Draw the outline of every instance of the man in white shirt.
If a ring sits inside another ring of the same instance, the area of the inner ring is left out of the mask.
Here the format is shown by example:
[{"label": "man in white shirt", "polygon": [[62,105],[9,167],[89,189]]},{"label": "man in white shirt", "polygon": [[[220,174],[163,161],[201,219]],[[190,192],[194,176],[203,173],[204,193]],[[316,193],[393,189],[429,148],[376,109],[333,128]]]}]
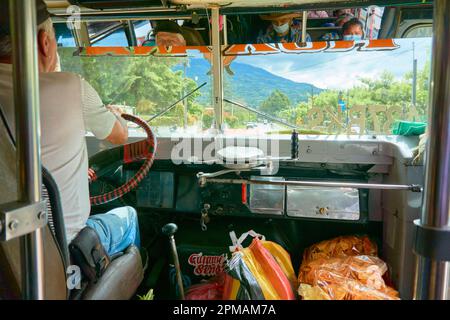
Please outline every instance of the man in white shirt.
[{"label": "man in white shirt", "polygon": [[[126,122],[119,117],[120,113],[117,109],[105,107],[97,93],[86,81],[76,74],[63,72],[56,72],[58,63],[57,46],[53,26],[44,2],[40,0],[36,0],[38,31],[38,50],[41,134],[41,152],[43,165],[50,171],[58,186],[60,193],[68,243],[73,240],[77,233],[87,225],[96,230],[104,247],[110,255],[123,250],[131,244],[139,245],[139,234],[136,211],[130,207],[117,208],[107,213],[89,217],[90,209],[88,179],[88,158],[85,137],[85,132],[90,131],[99,139],[108,141],[115,144],[125,143],[129,137]],[[0,39],[0,105],[13,136],[15,131],[11,55],[11,46],[9,34],[8,1],[0,0]],[[14,182],[0,183],[0,203],[17,200]],[[15,168],[6,167],[6,161],[0,161],[0,181],[15,177]],[[13,142],[8,145],[5,141],[0,147],[11,147]],[[6,155],[8,151],[0,150],[0,158],[2,153]],[[0,122],[0,127],[5,125]]]}]

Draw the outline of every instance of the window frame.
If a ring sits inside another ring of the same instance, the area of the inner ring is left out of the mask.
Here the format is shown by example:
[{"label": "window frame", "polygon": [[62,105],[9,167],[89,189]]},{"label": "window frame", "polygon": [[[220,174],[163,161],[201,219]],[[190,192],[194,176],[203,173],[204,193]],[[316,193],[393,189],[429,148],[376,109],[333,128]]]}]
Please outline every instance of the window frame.
[{"label": "window frame", "polygon": [[422,22],[421,23],[417,23],[410,26],[406,28],[403,32],[401,36],[401,38],[410,38],[408,35],[415,30],[421,28],[425,27],[433,29],[431,28],[433,27],[432,23],[428,23]]}]

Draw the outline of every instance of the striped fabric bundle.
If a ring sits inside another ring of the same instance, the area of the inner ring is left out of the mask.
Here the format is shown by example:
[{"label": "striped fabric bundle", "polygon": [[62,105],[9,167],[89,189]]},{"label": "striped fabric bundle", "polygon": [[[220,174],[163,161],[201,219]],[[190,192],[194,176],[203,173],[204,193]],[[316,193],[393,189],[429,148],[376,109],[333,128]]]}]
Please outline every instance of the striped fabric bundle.
[{"label": "striped fabric bundle", "polygon": [[[231,248],[236,249],[227,265],[227,273],[225,281],[223,300],[293,300],[296,298],[294,293],[297,286],[297,282],[295,274],[289,254],[279,245],[270,241],[265,241],[264,237],[259,240],[260,235],[250,231],[239,238]],[[249,234],[255,238],[248,248],[242,248],[241,244]]]}]

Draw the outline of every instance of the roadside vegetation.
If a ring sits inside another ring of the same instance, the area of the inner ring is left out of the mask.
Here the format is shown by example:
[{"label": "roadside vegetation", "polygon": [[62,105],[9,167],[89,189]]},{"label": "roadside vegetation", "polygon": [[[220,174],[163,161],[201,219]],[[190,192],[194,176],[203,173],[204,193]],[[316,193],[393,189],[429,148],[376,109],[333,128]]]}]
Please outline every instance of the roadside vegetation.
[{"label": "roadside vegetation", "polygon": [[[425,121],[427,108],[430,64],[426,64],[417,76],[416,105],[412,106],[412,72],[399,79],[388,71],[384,71],[377,79],[365,78],[359,79],[359,84],[349,90],[320,90],[315,93],[302,94],[302,101],[290,101],[291,93],[279,88],[258,93],[265,98],[255,105],[243,98],[237,100],[251,107],[294,124],[305,129],[318,129],[326,133],[337,133],[342,131],[351,116],[352,108],[368,107],[360,110],[365,113],[365,131],[370,132],[391,130],[382,126],[389,116],[400,120]],[[201,84],[199,80],[187,77],[181,66],[186,63],[186,59],[180,58],[130,57],[113,57],[109,56],[89,57],[74,57],[73,48],[64,48],[60,53],[63,70],[78,73],[91,83],[99,93],[105,103],[131,106],[135,113],[146,119],[160,112]],[[151,122],[153,126],[162,126],[179,127],[184,125],[184,103],[186,105],[188,126],[196,125],[206,130],[213,125],[214,113],[212,108],[210,86],[208,85],[188,97],[185,102],[180,102],[169,112]],[[247,128],[250,123],[262,123],[264,119],[247,110],[225,103],[224,118],[229,128]],[[236,85],[229,85],[225,80],[225,95],[235,95]]]}]

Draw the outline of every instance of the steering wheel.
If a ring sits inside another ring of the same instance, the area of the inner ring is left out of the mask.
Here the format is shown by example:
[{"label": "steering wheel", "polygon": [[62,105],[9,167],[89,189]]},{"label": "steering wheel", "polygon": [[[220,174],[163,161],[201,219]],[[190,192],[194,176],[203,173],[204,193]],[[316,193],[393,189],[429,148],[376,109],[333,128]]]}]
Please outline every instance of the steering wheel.
[{"label": "steering wheel", "polygon": [[102,151],[92,156],[89,160],[89,169],[90,183],[105,176],[111,172],[111,168],[117,168],[124,164],[130,163],[144,159],[144,162],[135,175],[123,184],[115,189],[106,193],[92,196],[90,198],[90,203],[94,206],[108,203],[117,199],[132,191],[145,177],[148,173],[154,161],[157,148],[157,139],[150,127],[144,120],[136,116],[128,114],[121,114],[125,120],[133,122],[143,129],[144,129],[147,135],[147,139],[136,142],[127,144]]}]

